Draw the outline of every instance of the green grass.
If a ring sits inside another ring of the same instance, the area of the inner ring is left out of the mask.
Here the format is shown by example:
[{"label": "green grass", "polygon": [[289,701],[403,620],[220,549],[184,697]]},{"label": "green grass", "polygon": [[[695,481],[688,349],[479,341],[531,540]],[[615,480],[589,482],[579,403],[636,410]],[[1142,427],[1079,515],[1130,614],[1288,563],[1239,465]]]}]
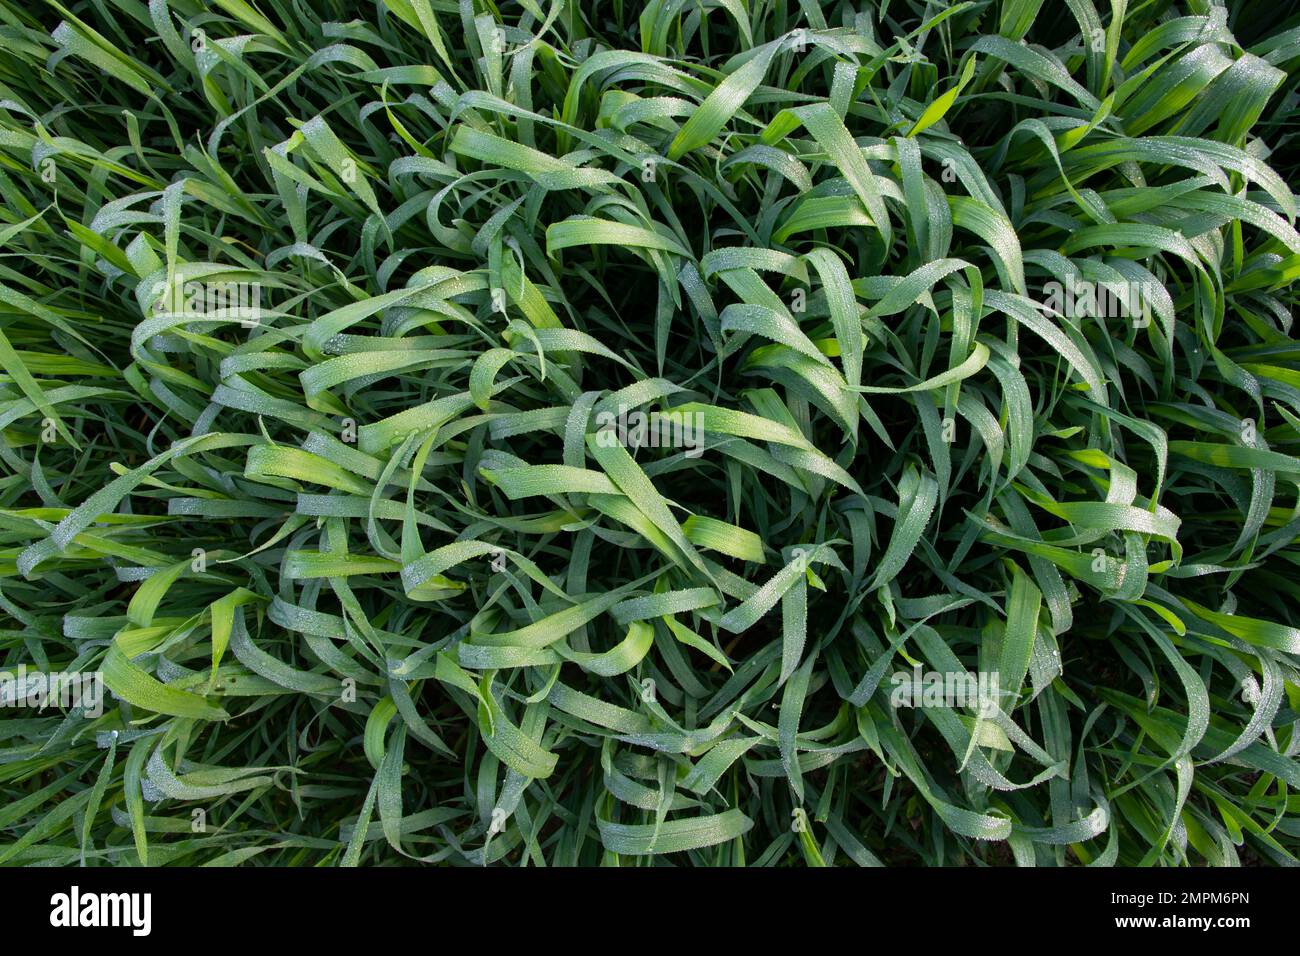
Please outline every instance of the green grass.
[{"label": "green grass", "polygon": [[[0,663],[5,671],[102,672],[104,707],[7,708],[0,723],[0,863],[23,864],[528,865],[1294,865],[1300,848],[1300,346],[1293,329],[1300,261],[1296,194],[1300,14],[1286,4],[1117,0],[831,3],[791,0],[247,2],[0,2]],[[895,691],[914,670],[997,681],[993,707],[951,697],[906,707]],[[632,447],[600,430],[623,413],[678,415],[674,447]],[[249,307],[222,311],[204,296],[229,291]]]}]

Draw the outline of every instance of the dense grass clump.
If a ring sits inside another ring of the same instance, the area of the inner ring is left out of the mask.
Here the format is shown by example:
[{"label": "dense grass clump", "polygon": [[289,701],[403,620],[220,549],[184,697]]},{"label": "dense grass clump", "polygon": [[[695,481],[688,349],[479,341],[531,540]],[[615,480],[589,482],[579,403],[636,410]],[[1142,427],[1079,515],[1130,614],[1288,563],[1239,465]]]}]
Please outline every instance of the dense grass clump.
[{"label": "dense grass clump", "polygon": [[[1284,4],[1099,0],[655,0],[649,3],[462,0],[0,2],[0,699],[0,861],[10,864],[989,865],[1296,864],[1300,848],[1300,346],[1293,326],[1300,262],[1296,193],[1300,17]],[[53,673],[81,681],[37,707]]]}]

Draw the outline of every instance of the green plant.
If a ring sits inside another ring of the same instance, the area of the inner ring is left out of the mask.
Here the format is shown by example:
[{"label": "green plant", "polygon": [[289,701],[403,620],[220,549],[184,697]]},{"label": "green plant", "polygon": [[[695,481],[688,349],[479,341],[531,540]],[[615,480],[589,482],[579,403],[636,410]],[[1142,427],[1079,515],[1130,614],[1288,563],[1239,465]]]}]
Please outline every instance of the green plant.
[{"label": "green plant", "polygon": [[[1293,177],[1300,20],[1292,8],[1166,2],[657,0],[638,4],[393,0],[370,4],[171,0],[31,5],[0,0],[0,610],[4,671],[99,673],[114,696],[97,706],[12,710],[0,726],[0,861],[12,864],[655,864],[1294,864],[1300,847],[1299,626],[1300,351],[1291,328],[1300,260]],[[900,704],[901,675],[990,676],[995,704],[941,696]]]}]

